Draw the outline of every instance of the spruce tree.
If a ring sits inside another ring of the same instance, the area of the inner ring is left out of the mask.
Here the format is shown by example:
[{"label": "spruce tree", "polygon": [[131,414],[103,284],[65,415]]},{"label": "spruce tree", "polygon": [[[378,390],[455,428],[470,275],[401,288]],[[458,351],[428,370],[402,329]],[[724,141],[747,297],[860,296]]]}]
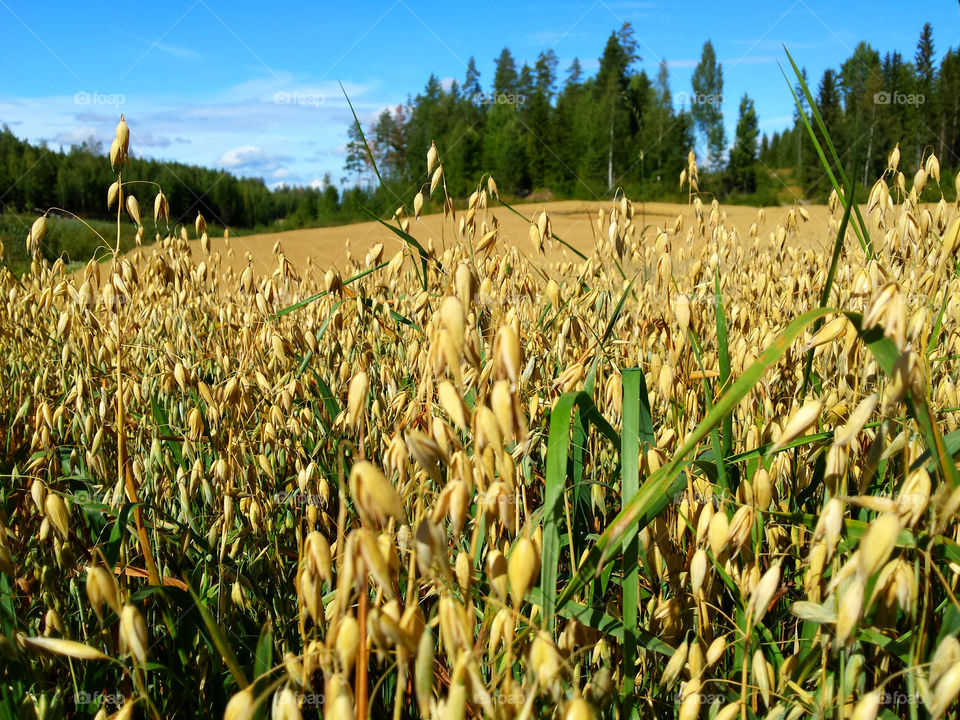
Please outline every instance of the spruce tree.
[{"label": "spruce tree", "polygon": [[723,77],[722,66],[718,61],[711,41],[707,40],[703,47],[701,59],[695,69],[692,80],[693,94],[690,110],[698,129],[705,138],[708,150],[708,166],[712,169],[719,168],[722,162],[726,141],[722,110]]},{"label": "spruce tree", "polygon": [[745,93],[740,102],[738,119],[734,143],[730,151],[728,170],[731,185],[736,191],[749,194],[755,192],[757,187],[756,170],[758,130],[758,121],[753,100]]}]

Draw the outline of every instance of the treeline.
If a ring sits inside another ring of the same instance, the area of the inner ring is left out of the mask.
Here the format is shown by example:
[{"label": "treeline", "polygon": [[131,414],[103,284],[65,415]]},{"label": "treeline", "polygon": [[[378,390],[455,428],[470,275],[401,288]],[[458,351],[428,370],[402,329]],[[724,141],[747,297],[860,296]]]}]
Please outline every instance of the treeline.
[{"label": "treeline", "polygon": [[[328,181],[324,188],[281,187],[271,191],[261,179],[237,177],[226,172],[180,163],[132,157],[124,172],[124,180],[141,180],[159,184],[168,198],[175,222],[192,223],[199,211],[215,225],[239,228],[281,226],[297,227],[321,224],[339,224],[360,219],[363,215],[358,206],[362,205],[381,212],[389,209],[390,204],[384,191],[372,193],[356,188],[341,192]],[[35,145],[16,137],[6,125],[0,133],[0,211],[6,214],[43,212],[50,208],[61,208],[89,219],[115,219],[115,208],[111,213],[106,206],[106,191],[116,177],[109,164],[106,151],[99,142],[89,142],[63,150],[55,150],[44,144]],[[131,189],[143,207],[150,208],[157,188],[132,184]]]},{"label": "treeline", "polygon": [[[900,169],[911,177],[930,154],[934,153],[951,178],[957,167],[960,149],[960,51],[951,48],[936,62],[930,23],[923,26],[913,59],[906,59],[897,51],[881,54],[866,42],[859,43],[849,58],[837,69],[826,69],[818,83],[808,83],[815,96],[816,104],[845,168],[862,188],[868,188],[885,169],[889,152],[899,143],[901,151]],[[759,158],[767,167],[791,169],[800,185],[812,195],[821,197],[829,192],[829,181],[797,113],[792,129],[763,138]],[[952,182],[942,182],[944,191],[952,197]]]},{"label": "treeline", "polygon": [[[677,180],[694,139],[694,118],[688,110],[675,110],[665,62],[654,78],[633,69],[639,57],[632,27],[627,23],[607,40],[596,75],[588,77],[576,58],[559,78],[557,57],[551,49],[540,54],[532,67],[526,63],[520,65],[506,47],[497,59],[491,85],[483,87],[475,60],[470,58],[464,80],[445,86],[432,74],[423,91],[403,105],[383,112],[364,133],[383,178],[401,195],[424,178],[426,149],[435,141],[443,163],[448,189],[455,198],[470,194],[485,171],[493,174],[501,193],[518,196],[547,191],[557,196],[594,197],[609,195],[612,188],[623,187],[637,193],[659,187],[667,192],[677,192]],[[345,168],[361,187],[373,185],[372,167],[356,127],[350,131]]]},{"label": "treeline", "polygon": [[[213,224],[238,228],[286,228],[344,223],[366,218],[360,207],[389,214],[401,201],[408,202],[424,182],[426,149],[436,141],[451,196],[463,200],[487,171],[493,174],[503,195],[532,198],[608,198],[620,187],[632,198],[683,200],[678,180],[690,148],[699,148],[701,187],[727,201],[769,205],[799,197],[822,201],[831,188],[798,112],[790,129],[761,137],[753,101],[747,94],[735,102],[724,96],[723,67],[707,40],[689,90],[672,93],[666,61],[652,78],[636,65],[640,59],[633,28],[627,23],[608,37],[595,74],[588,77],[576,58],[560,76],[555,52],[543,51],[532,65],[518,63],[508,48],[500,52],[490,84],[483,85],[473,57],[462,82],[443,84],[432,74],[422,92],[380,115],[362,134],[356,126],[350,127],[345,164],[349,189],[342,191],[328,179],[323,188],[281,187],[271,191],[260,178],[239,178],[225,172],[184,164],[133,157],[124,178],[160,183],[180,222],[192,222],[199,211]],[[884,171],[888,151],[900,142],[902,170],[912,175],[931,151],[937,154],[945,176],[944,189],[952,198],[952,172],[960,153],[960,51],[950,48],[937,63],[930,24],[923,27],[913,59],[894,51],[882,54],[863,41],[839,68],[826,70],[818,82],[807,82],[847,172],[865,189]],[[115,179],[100,143],[86,143],[64,151],[25,142],[5,127],[0,132],[0,211],[6,214],[31,213],[57,206],[91,219],[109,219],[105,190]],[[723,112],[737,111],[735,137],[727,139]],[[147,208],[155,190],[140,185],[135,192]],[[367,145],[384,180],[376,179]]]},{"label": "treeline", "polygon": [[[515,196],[608,197],[619,187],[633,197],[678,197],[678,178],[691,148],[700,146],[702,187],[728,200],[769,204],[798,197],[823,200],[831,188],[798,112],[791,129],[761,137],[754,103],[748,94],[734,101],[724,97],[723,68],[710,41],[706,41],[689,90],[672,94],[665,60],[654,77],[635,67],[639,57],[633,28],[626,24],[608,37],[595,75],[587,78],[576,58],[560,80],[554,51],[541,52],[533,65],[519,64],[507,48],[498,56],[491,84],[483,86],[473,57],[462,81],[445,86],[432,74],[421,93],[381,115],[363,132],[381,174],[399,196],[423,183],[426,148],[435,140],[443,161],[447,185],[456,198],[471,192],[483,172],[492,172],[502,192]],[[953,48],[936,64],[930,24],[922,30],[914,59],[904,59],[898,51],[881,54],[863,41],[839,69],[827,69],[819,83],[809,83],[846,169],[862,184],[870,183],[884,171],[888,151],[901,142],[903,170],[913,172],[932,150],[945,168],[955,167],[960,147],[960,58]],[[357,127],[351,128],[345,167],[359,187],[373,187],[378,183]],[[724,125],[724,110],[738,113],[734,138],[727,138]]]}]

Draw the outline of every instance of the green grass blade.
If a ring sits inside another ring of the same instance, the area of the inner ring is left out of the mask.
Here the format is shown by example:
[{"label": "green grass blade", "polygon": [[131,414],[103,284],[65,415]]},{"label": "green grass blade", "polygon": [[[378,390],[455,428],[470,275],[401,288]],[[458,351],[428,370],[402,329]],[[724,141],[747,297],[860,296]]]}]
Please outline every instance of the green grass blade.
[{"label": "green grass blade", "polygon": [[254,671],[254,677],[258,678],[267,674],[273,666],[273,636],[272,627],[269,619],[263,626],[256,648]]},{"label": "green grass blade", "polygon": [[638,276],[635,275],[623,292],[608,322],[600,341],[601,348],[604,345],[611,335],[618,319],[619,319],[626,301],[630,294]]},{"label": "green grass blade", "polygon": [[[568,525],[568,550],[571,557],[575,557],[575,542],[579,541],[577,530],[588,526],[588,517],[591,506],[589,487],[584,481],[584,455],[588,437],[586,429],[578,410],[574,408],[573,417],[572,445],[570,449],[572,477],[572,502],[569,504],[563,503]],[[593,391],[592,382],[594,375],[588,373],[585,391],[592,395]]]},{"label": "green grass blade", "polygon": [[[411,235],[400,228],[392,226],[366,207],[358,206],[361,211],[388,229],[399,237],[408,245],[416,250],[420,259],[420,267],[417,272],[425,292],[427,289],[427,265],[430,258],[424,247]],[[438,261],[434,259],[434,263],[438,269],[442,271],[442,267]]]},{"label": "green grass blade", "polygon": [[242,688],[248,687],[249,683],[246,678],[233,650],[230,646],[220,626],[209,612],[202,601],[192,588],[189,589],[190,594],[201,615],[204,624],[213,642],[238,686]]},{"label": "green grass blade", "polygon": [[[730,381],[731,366],[729,350],[728,331],[720,285],[719,267],[715,271],[715,315],[718,351],[719,378],[721,392],[725,391]],[[732,415],[728,415],[723,418],[721,433],[721,441],[723,457],[728,456],[731,452],[733,432]]]},{"label": "green grass blade", "polygon": [[[956,488],[960,482],[956,466],[941,437],[936,421],[924,394],[916,392],[910,388],[906,401],[910,415],[917,421],[927,449],[931,452],[942,477],[949,485],[951,489]],[[862,341],[866,344],[886,375],[891,376],[900,353],[893,341],[884,335],[883,330],[879,325],[867,330],[862,329],[862,316],[857,313],[846,312],[847,317],[854,325]]]},{"label": "green grass blade", "polygon": [[[634,537],[624,546],[622,568],[623,657],[621,705],[624,716],[638,717],[634,694],[634,679],[637,654],[637,632],[640,604],[638,566],[638,538]],[[622,382],[623,392],[622,411],[623,419],[621,457],[621,497],[632,497],[639,489],[639,454],[641,450],[640,428],[642,411],[641,390],[644,379],[642,369],[636,368],[623,371]]]},{"label": "green grass blade", "polygon": [[[566,247],[583,260],[588,260],[587,256],[568,243],[559,236],[555,234],[551,233],[551,237]],[[500,203],[511,212],[528,222],[532,222],[532,221],[501,198],[498,195],[497,199]]]},{"label": "green grass blade", "polygon": [[348,95],[343,87],[342,83],[338,82],[350,109],[355,124],[358,130],[366,152],[380,185],[386,187],[372,152],[369,147],[363,130]]},{"label": "green grass blade", "polygon": [[[810,107],[811,112],[829,150],[841,181],[844,187],[852,187],[846,176],[844,169],[812,94],[802,74],[786,47],[785,51]],[[839,183],[834,175],[812,128],[791,85],[791,93],[797,103],[800,114],[817,151],[822,164],[833,186],[841,200],[847,200],[843,193]],[[874,253],[868,230],[853,197],[850,198],[854,203],[854,210],[860,227],[855,226],[855,231],[862,246],[868,252],[868,257],[872,257]]]},{"label": "green grass blade", "polygon": [[[621,619],[613,617],[597,609],[573,602],[569,602],[557,612],[558,616],[568,619],[576,620],[583,625],[594,629],[601,633],[619,641],[623,639],[623,623]],[[676,649],[656,636],[638,627],[635,633],[638,647],[661,655],[668,659]],[[537,587],[529,591],[527,596],[530,602],[542,606],[543,595]]]},{"label": "green grass blade", "polygon": [[930,341],[927,347],[926,353],[928,358],[935,347],[940,345],[938,338],[942,328],[943,320],[947,306],[949,290],[949,284],[945,284],[942,303],[932,330],[929,335]]},{"label": "green grass blade", "polygon": [[[638,434],[644,450],[655,447],[655,436],[650,405],[649,396],[644,373],[640,368],[624,371],[624,382],[626,382],[626,374],[631,373],[630,382],[635,383],[639,402]],[[625,387],[624,392],[628,392]]]},{"label": "green grass blade", "polygon": [[[546,464],[543,513],[543,540],[541,570],[541,588],[544,600],[543,607],[544,618],[551,632],[555,625],[556,591],[558,578],[560,547],[560,530],[565,518],[563,498],[566,489],[567,467],[570,450],[570,431],[574,407],[579,407],[582,422],[591,422],[615,447],[620,448],[620,438],[599,412],[589,395],[584,392],[570,392],[564,394],[558,399],[551,412],[550,417]],[[576,563],[576,558],[572,558],[571,562]]]},{"label": "green grass blade", "polygon": [[[389,308],[390,317],[397,323],[413,328],[422,334],[422,328],[409,318],[397,312],[391,308]],[[380,305],[375,305],[371,299],[365,297],[360,299],[361,304],[368,308],[373,313],[383,310],[384,306]]]},{"label": "green grass blade", "polygon": [[[952,458],[957,456],[960,451],[960,430],[956,430],[944,436],[943,441],[944,448],[948,456]],[[933,458],[931,451],[927,448],[914,462],[910,468],[911,472],[922,467],[926,464],[928,471],[933,472],[935,471],[937,463]]]},{"label": "green grass blade", "polygon": [[[172,438],[176,436],[169,427],[169,420],[167,412],[160,403],[157,395],[151,396],[151,410],[160,436],[166,438]],[[168,439],[166,443],[174,458],[178,464],[182,462],[182,452],[180,444],[172,439]]]},{"label": "green grass blade", "polygon": [[[715,426],[710,432],[710,436],[713,447],[716,476],[716,483],[727,493],[730,489],[730,483],[727,476],[725,459],[727,454],[723,450],[719,429]],[[687,331],[692,350],[701,372],[706,372],[702,359],[702,343],[694,327],[690,326]],[[704,396],[705,407],[708,413],[712,410],[714,393],[713,386],[709,378],[704,374],[702,381]],[[724,422],[731,416],[727,415],[724,419]]]},{"label": "green grass blade", "polygon": [[[263,625],[256,647],[253,672],[253,681],[258,688],[262,688],[265,684],[262,680],[268,676],[273,665],[273,635],[271,623],[269,619]],[[266,707],[262,704],[258,704],[253,717],[259,719],[266,717]]]},{"label": "green grass blade", "polygon": [[[833,283],[852,209],[854,205],[854,194],[852,188],[849,196],[844,195],[845,208],[843,217],[834,244],[831,262],[825,283],[821,293],[819,307],[823,308],[828,306]],[[808,351],[805,363],[800,398],[801,402],[805,397],[809,384],[814,354],[814,349],[812,348]],[[823,323],[820,319],[813,327],[814,335]]]},{"label": "green grass blade", "polygon": [[[656,517],[686,484],[686,479],[680,474],[686,458],[758,383],[769,367],[782,358],[791,345],[810,324],[829,313],[828,309],[814,309],[793,320],[718,401],[707,415],[688,436],[671,461],[661,467],[646,480],[638,491],[626,502],[621,511],[604,532],[593,549],[578,569],[556,603],[556,607],[561,607],[586,585],[598,570],[609,561],[608,553],[620,547]],[[543,539],[546,545],[546,532]]]},{"label": "green grass blade", "polygon": [[[299,309],[329,294],[329,291],[322,291],[296,303],[278,311],[271,316],[271,320],[275,320]],[[388,265],[390,261],[386,261],[359,273],[346,280],[341,283],[345,286],[350,284],[364,277],[382,269]]]}]

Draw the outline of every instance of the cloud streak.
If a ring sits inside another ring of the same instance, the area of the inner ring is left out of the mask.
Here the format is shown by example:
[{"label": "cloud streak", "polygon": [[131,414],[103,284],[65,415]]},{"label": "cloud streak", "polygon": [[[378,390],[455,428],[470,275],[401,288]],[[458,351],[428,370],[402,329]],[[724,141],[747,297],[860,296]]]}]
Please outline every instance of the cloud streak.
[{"label": "cloud streak", "polygon": [[[261,74],[230,86],[198,103],[182,96],[170,97],[157,94],[131,94],[111,97],[114,105],[97,104],[104,94],[81,91],[74,95],[0,99],[0,115],[9,126],[29,126],[28,140],[66,147],[81,144],[92,139],[108,145],[121,111],[131,127],[131,145],[134,155],[221,168],[242,176],[259,177],[272,184],[308,182],[329,173],[339,177],[343,159],[346,130],[353,118],[339,85],[335,82],[313,82],[309,77],[284,71],[275,78]],[[363,124],[373,123],[377,114],[395,100],[375,82],[343,83]]]}]

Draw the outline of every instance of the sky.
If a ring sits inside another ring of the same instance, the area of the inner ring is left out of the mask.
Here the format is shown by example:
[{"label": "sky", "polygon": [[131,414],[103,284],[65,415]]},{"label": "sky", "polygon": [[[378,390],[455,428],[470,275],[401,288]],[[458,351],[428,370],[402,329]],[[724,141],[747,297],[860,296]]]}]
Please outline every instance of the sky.
[{"label": "sky", "polygon": [[77,2],[73,0],[0,0],[0,121],[20,137],[64,148],[92,137],[108,147],[121,112],[131,127],[131,152],[144,156],[191,163],[264,179],[267,184],[319,185],[326,172],[340,184],[350,115],[345,90],[365,127],[383,110],[418,94],[432,73],[445,82],[462,82],[469,57],[475,56],[485,90],[490,88],[496,55],[507,45],[519,63],[534,63],[539,52],[551,49],[558,55],[561,81],[575,56],[588,74],[595,73],[607,37],[625,22],[632,22],[642,58],[636,65],[653,77],[662,58],[668,63],[675,104],[680,108],[705,41],[711,39],[722,65],[725,83],[723,108],[728,139],[733,139],[739,100],[745,92],[754,99],[762,132],[771,133],[791,124],[793,102],[780,65],[789,72],[784,44],[816,83],[827,67],[837,68],[863,39],[882,52],[897,50],[910,60],[924,22],[932,23],[937,57],[960,44],[960,4],[951,1],[843,3],[815,0],[771,2],[634,2],[629,0],[436,2],[262,2],[195,0]]}]

